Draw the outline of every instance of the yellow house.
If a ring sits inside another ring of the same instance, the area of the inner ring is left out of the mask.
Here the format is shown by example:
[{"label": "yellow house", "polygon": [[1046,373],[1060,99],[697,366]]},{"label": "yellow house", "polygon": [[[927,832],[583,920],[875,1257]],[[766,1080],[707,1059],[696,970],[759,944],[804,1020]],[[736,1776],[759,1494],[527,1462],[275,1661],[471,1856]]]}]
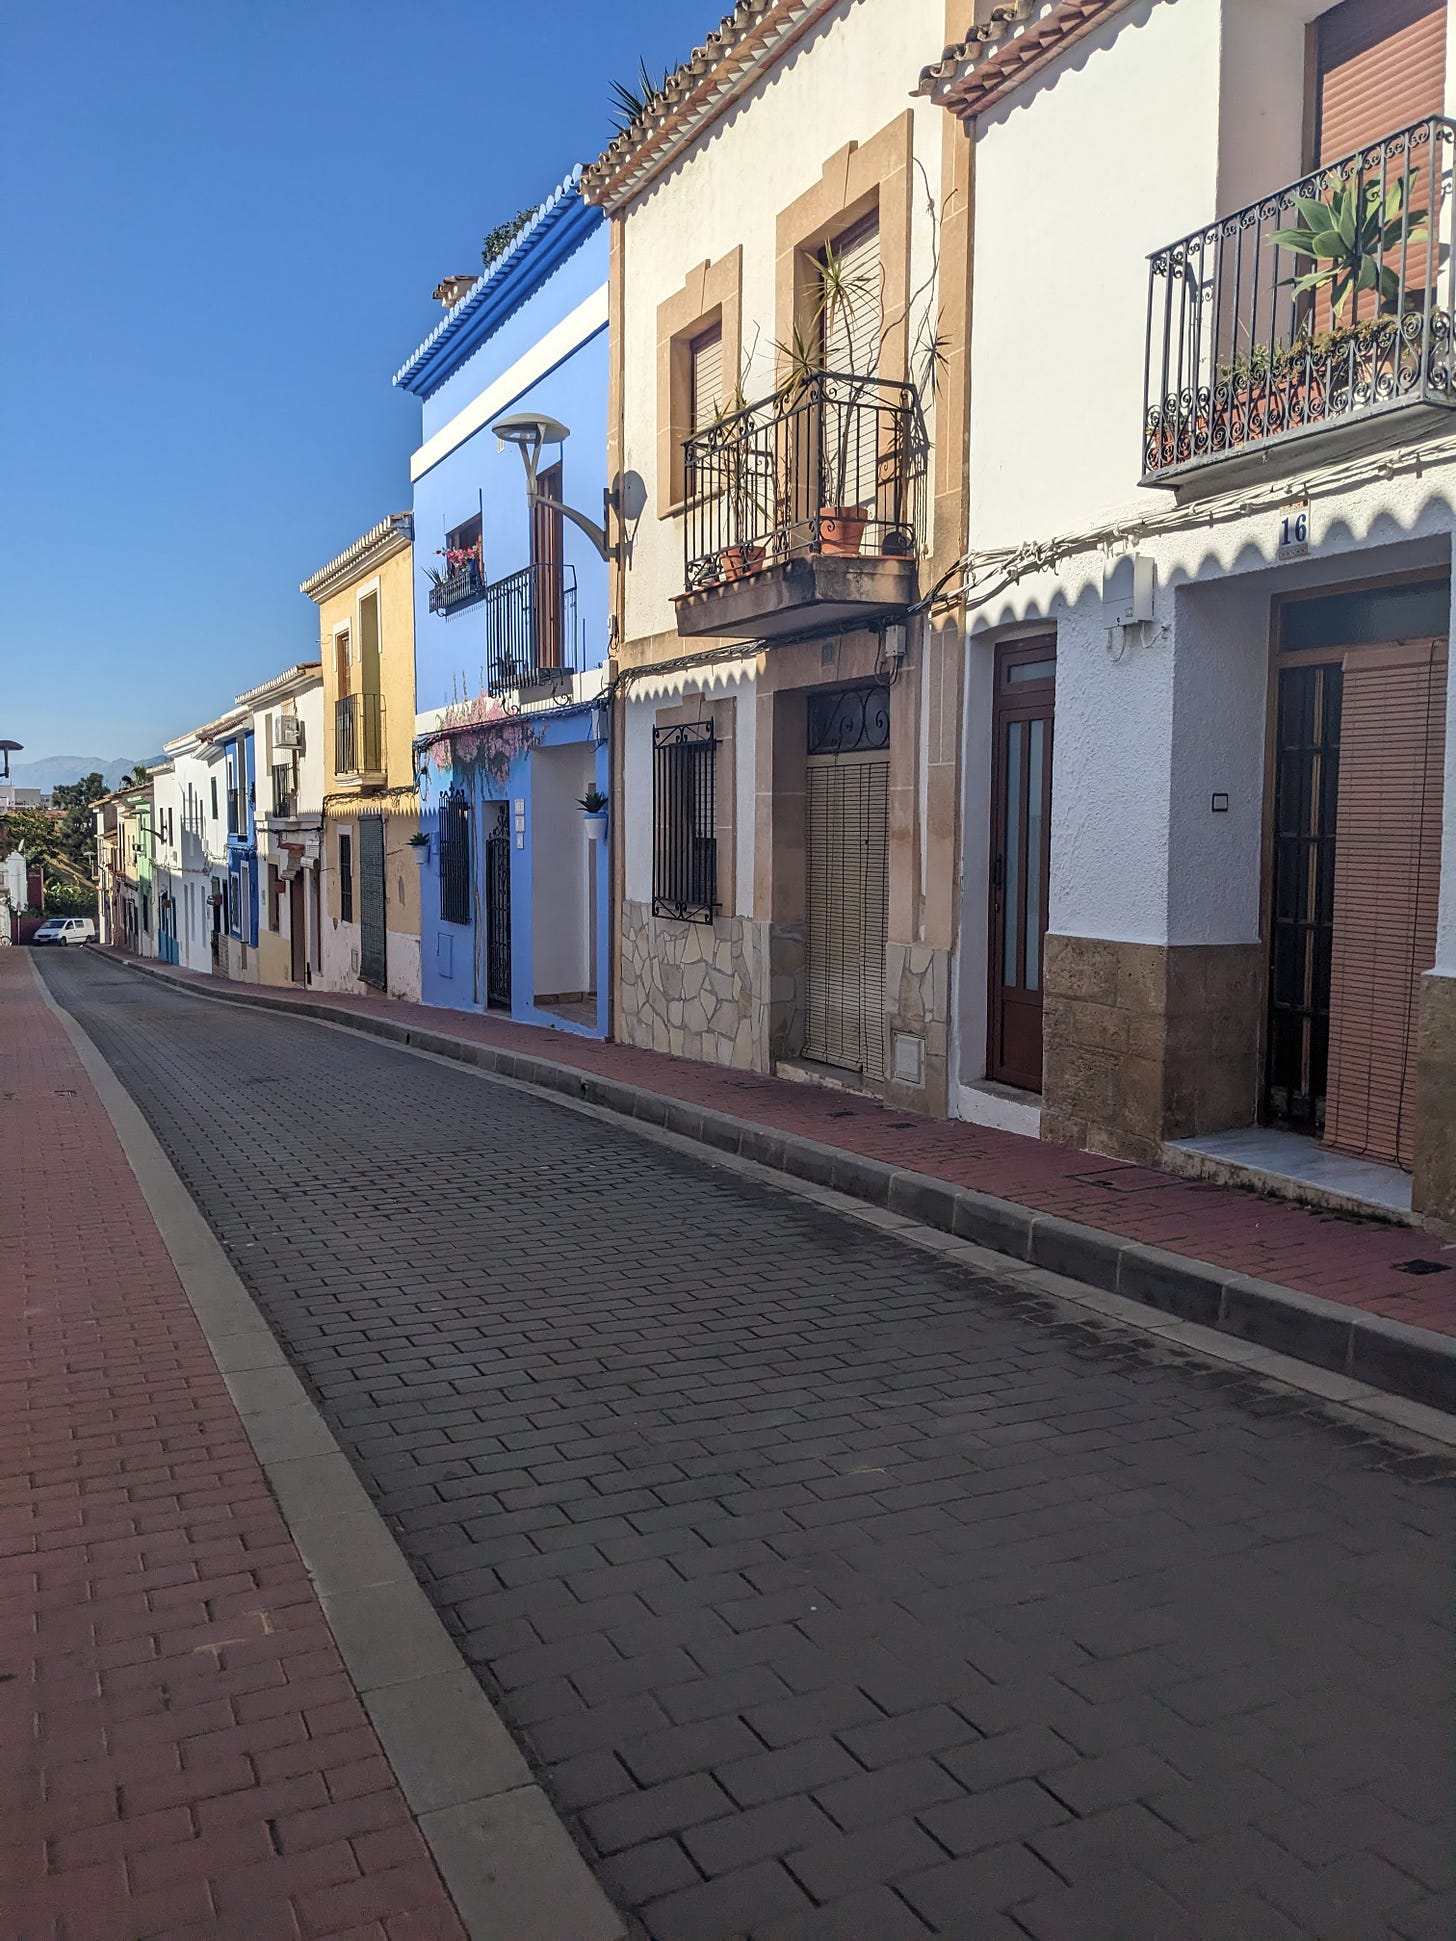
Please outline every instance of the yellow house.
[{"label": "yellow house", "polygon": [[325,989],[356,993],[371,991],[418,1001],[420,994],[420,867],[410,839],[420,831],[413,745],[415,710],[411,513],[391,514],[302,583],[300,590],[317,604],[324,697],[323,839],[325,895],[319,980]]}]

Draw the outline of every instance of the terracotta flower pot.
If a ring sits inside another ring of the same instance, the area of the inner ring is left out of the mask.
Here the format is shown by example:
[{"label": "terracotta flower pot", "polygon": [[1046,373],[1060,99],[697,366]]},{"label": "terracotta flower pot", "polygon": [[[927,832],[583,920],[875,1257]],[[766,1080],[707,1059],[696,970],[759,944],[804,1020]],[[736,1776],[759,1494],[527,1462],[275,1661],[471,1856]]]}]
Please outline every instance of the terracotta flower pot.
[{"label": "terracotta flower pot", "polygon": [[864,530],[868,517],[866,508],[859,506],[824,506],[819,509],[818,521],[820,548],[823,553],[838,556],[854,556],[860,553]]},{"label": "terracotta flower pot", "polygon": [[755,572],[762,566],[764,558],[764,546],[743,544],[730,547],[724,550],[719,557],[724,578],[731,581]]}]

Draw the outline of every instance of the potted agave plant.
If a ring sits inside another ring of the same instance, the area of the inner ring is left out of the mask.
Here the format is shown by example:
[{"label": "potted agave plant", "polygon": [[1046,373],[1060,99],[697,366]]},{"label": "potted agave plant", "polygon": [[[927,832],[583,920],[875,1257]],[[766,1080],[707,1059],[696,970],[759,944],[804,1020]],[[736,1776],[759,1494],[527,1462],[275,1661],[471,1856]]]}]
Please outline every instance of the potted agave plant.
[{"label": "potted agave plant", "polygon": [[[858,556],[872,508],[863,503],[860,443],[865,431],[860,408],[875,372],[858,369],[862,320],[879,306],[880,289],[872,277],[852,269],[844,256],[828,244],[819,258],[813,324],[820,348],[816,361],[820,386],[821,501],[817,508],[817,528],[820,551],[833,556]],[[796,330],[789,361],[802,367],[803,341]],[[849,367],[842,371],[825,371],[825,359],[830,354]],[[877,431],[876,414],[870,414],[871,438]],[[878,364],[878,339],[873,342],[874,363]]]},{"label": "potted agave plant", "polygon": [[411,848],[418,863],[423,866],[429,857],[430,843],[428,834],[420,829],[408,838],[408,844]]},{"label": "potted agave plant", "polygon": [[589,840],[599,843],[605,837],[607,826],[607,812],[609,797],[592,784],[578,801],[583,813],[583,818]]}]

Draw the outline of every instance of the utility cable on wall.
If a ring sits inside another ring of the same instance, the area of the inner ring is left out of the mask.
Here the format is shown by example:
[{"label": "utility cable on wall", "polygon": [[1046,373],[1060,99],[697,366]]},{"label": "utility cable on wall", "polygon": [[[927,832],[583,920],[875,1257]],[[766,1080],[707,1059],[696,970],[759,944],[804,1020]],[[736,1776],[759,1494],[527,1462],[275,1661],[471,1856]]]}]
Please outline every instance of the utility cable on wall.
[{"label": "utility cable on wall", "polygon": [[942,612],[963,602],[969,608],[980,606],[1028,575],[1052,570],[1074,555],[1139,539],[1212,526],[1295,501],[1326,495],[1456,458],[1456,436],[1380,455],[1358,458],[1318,470],[1302,478],[1287,478],[1218,495],[1195,505],[1175,506],[1140,517],[1112,521],[1075,533],[967,554],[959,563],[961,585],[944,591],[944,579],[910,610]]}]

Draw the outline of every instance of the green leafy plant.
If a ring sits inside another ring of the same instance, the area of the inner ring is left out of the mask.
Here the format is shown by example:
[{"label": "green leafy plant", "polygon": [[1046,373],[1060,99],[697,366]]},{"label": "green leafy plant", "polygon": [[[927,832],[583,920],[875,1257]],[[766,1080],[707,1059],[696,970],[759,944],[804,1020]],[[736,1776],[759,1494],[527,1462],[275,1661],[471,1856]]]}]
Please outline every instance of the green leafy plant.
[{"label": "green leafy plant", "polygon": [[537,213],[533,206],[519,211],[512,217],[494,227],[484,238],[481,253],[483,266],[489,267],[510,245]]},{"label": "green leafy plant", "polygon": [[601,814],[607,809],[609,797],[591,784],[579,801],[579,806],[589,815]]},{"label": "green leafy plant", "polygon": [[410,836],[407,840],[410,847],[418,849],[429,847],[429,835],[422,831],[418,831]]},{"label": "green leafy plant", "polygon": [[632,82],[614,81],[610,87],[611,111],[614,124],[620,133],[626,133],[648,110],[665,89],[671,70],[666,70],[656,77],[640,57],[638,75]]},{"label": "green leafy plant", "polygon": [[1397,177],[1382,198],[1379,183],[1350,181],[1333,191],[1328,198],[1296,197],[1297,223],[1273,232],[1269,240],[1278,249],[1313,261],[1320,267],[1280,280],[1298,297],[1328,289],[1334,314],[1362,291],[1375,290],[1381,305],[1390,310],[1400,301],[1400,279],[1383,259],[1404,240],[1423,239],[1429,212],[1405,210],[1406,180]]}]

